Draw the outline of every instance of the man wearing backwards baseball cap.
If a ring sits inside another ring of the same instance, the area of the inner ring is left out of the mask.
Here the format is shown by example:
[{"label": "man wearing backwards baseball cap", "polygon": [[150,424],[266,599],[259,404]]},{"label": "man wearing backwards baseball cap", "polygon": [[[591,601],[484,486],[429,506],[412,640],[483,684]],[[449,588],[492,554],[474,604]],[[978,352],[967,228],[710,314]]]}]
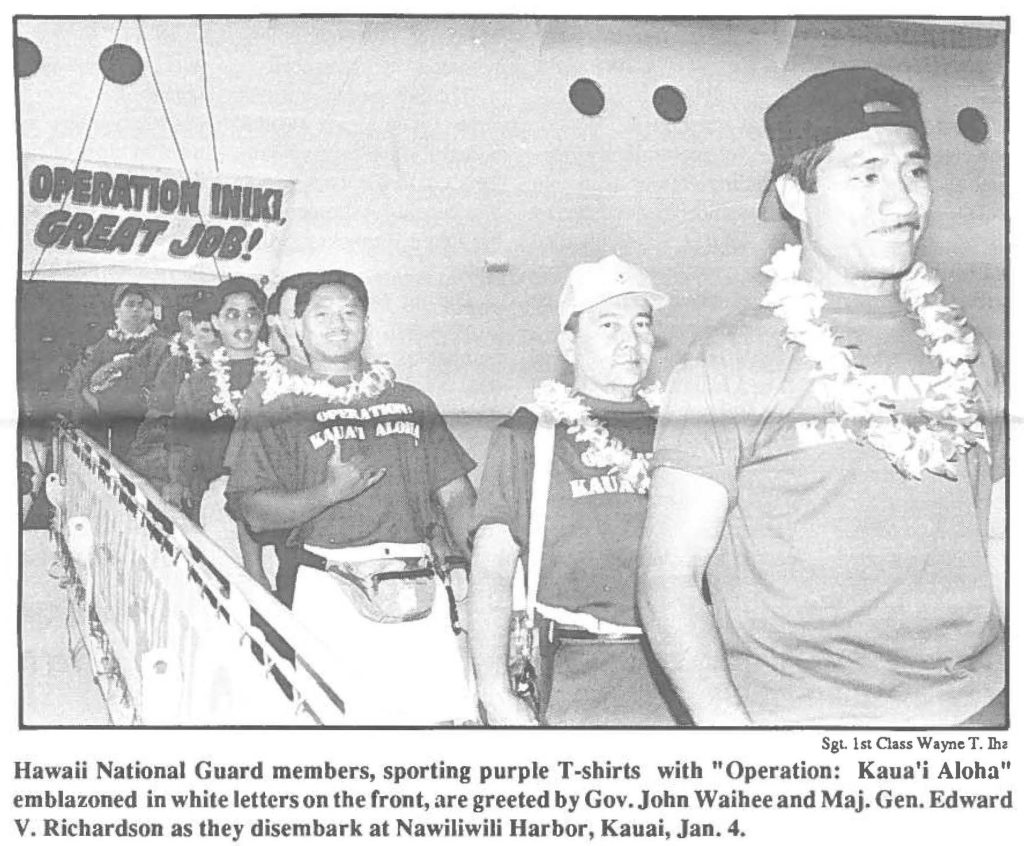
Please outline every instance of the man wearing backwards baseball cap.
[{"label": "man wearing backwards baseball cap", "polygon": [[[637,548],[646,510],[646,467],[655,428],[654,411],[638,390],[648,370],[654,341],[653,310],[668,303],[643,271],[611,255],[598,262],[576,266],[567,279],[559,303],[559,350],[575,370],[572,388],[549,382],[537,389],[537,403],[519,410],[499,425],[491,439],[478,498],[470,600],[470,640],[480,698],[490,724],[614,725],[671,725],[688,719],[652,658],[638,625],[635,603]],[[508,674],[508,637],[512,612],[513,573],[522,555],[528,583],[540,573],[537,595],[538,629],[544,641],[538,713],[511,689]],[[535,488],[534,466],[546,468],[543,447],[534,448],[539,418],[555,424],[549,472],[541,480],[549,486],[540,565],[528,546],[538,509],[530,500]]]},{"label": "man wearing backwards baseball cap", "polygon": [[[988,346],[941,303],[939,279],[914,258],[931,202],[927,137],[917,96],[911,88],[871,68],[853,68],[814,75],[774,102],[764,118],[775,162],[762,206],[777,200],[799,234],[801,246],[782,249],[763,270],[773,280],[759,310],[698,343],[672,376],[656,436],[650,509],[642,550],[639,601],[652,646],[699,724],[997,725],[1005,721],[1002,580],[989,572],[985,544],[994,479],[1002,479],[1001,387]],[[700,596],[705,569],[711,593],[711,609]]]}]

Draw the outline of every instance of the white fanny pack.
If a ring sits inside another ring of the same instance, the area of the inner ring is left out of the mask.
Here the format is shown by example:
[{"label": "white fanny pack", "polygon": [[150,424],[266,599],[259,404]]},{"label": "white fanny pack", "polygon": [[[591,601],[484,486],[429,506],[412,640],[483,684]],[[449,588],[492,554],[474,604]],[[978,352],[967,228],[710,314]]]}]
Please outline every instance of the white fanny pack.
[{"label": "white fanny pack", "polygon": [[332,575],[343,588],[357,610],[366,618],[379,623],[395,623],[412,621],[427,617],[432,612],[436,590],[436,572],[430,547],[425,543],[397,543],[383,542],[364,546],[333,549],[310,545],[304,546],[308,551],[325,559],[325,571]]}]

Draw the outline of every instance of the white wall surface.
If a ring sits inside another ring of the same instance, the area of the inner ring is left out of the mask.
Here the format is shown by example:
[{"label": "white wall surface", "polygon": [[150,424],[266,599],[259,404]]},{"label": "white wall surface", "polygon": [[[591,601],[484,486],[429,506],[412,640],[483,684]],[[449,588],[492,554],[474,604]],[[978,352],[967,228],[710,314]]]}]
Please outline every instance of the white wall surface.
[{"label": "white wall surface", "polygon": [[[211,103],[222,172],[295,179],[298,185],[281,272],[338,267],[361,274],[371,290],[372,351],[393,361],[402,377],[425,388],[449,414],[501,414],[529,398],[533,384],[557,373],[555,302],[569,267],[614,252],[646,268],[674,300],[657,318],[663,341],[655,365],[663,376],[699,328],[760,298],[759,268],[788,234],[784,226],[757,222],[756,208],[771,162],[761,122],[765,107],[810,72],[869,63],[906,81],[921,92],[932,145],[935,209],[923,256],[944,274],[953,296],[1001,349],[1004,312],[1003,40],[998,30],[847,22],[719,21],[369,19],[208,20],[204,23]],[[21,20],[17,34],[33,39],[43,54],[41,69],[19,83],[22,150],[77,158],[100,83],[98,55],[113,39],[117,19]],[[189,168],[213,171],[196,20],[144,20],[151,60]],[[86,151],[87,159],[181,168],[148,70],[131,86],[106,85]],[[607,100],[603,114],[588,119],[572,109],[566,91],[578,76],[598,80]],[[690,110],[681,124],[669,124],[654,113],[650,94],[666,82],[683,90]],[[969,144],[956,129],[956,113],[967,105],[982,109],[992,132],[985,144]],[[118,38],[145,55],[137,23],[126,19]],[[507,259],[508,273],[485,273],[484,260]]]}]

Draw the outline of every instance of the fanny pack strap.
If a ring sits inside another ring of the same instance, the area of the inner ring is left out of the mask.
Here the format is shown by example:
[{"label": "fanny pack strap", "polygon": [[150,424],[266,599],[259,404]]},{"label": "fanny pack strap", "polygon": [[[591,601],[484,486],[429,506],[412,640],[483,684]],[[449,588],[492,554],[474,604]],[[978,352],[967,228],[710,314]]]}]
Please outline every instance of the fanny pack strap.
[{"label": "fanny pack strap", "polygon": [[[436,571],[431,567],[414,568],[376,573],[363,577],[357,576],[345,567],[327,561],[325,567],[328,572],[352,583],[365,593],[364,585],[368,580],[375,588],[382,582],[388,580],[413,579],[436,575]],[[400,561],[404,559],[393,559]]]}]

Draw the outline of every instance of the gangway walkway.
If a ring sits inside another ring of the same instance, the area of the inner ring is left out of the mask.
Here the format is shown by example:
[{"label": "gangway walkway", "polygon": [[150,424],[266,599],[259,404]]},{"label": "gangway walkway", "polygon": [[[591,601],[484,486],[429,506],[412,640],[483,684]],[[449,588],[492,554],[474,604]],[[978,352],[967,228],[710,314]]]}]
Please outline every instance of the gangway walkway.
[{"label": "gangway walkway", "polygon": [[[80,711],[60,706],[56,724],[181,725],[329,725],[346,723],[343,698],[324,681],[317,668],[331,665],[332,652],[185,515],[168,505],[150,485],[82,432],[63,422],[54,429],[53,468],[45,487],[54,512],[48,550],[41,550],[43,532],[25,532],[22,599],[24,723],[31,726],[33,717],[51,725],[56,716],[46,701],[70,696],[82,705]],[[99,709],[82,684],[82,668],[102,694]],[[254,619],[254,612],[280,636],[272,645]],[[53,689],[67,681],[68,690]],[[64,622],[57,609],[64,603]]]},{"label": "gangway walkway", "polygon": [[59,587],[59,576],[50,569],[55,560],[54,549],[47,531],[38,530],[22,532],[22,573],[20,613],[22,670],[22,724],[27,727],[78,726],[100,726],[111,722],[103,697],[93,678],[89,659],[75,621],[69,610],[67,593]]}]

